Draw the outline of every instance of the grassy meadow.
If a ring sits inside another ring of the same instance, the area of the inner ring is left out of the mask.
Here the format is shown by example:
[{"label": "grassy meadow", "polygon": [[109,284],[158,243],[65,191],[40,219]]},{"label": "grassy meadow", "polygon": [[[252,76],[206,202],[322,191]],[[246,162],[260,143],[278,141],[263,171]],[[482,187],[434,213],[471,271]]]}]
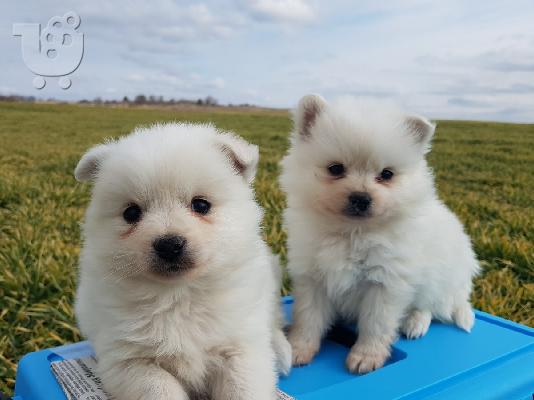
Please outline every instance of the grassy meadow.
[{"label": "grassy meadow", "polygon": [[[80,340],[74,319],[72,304],[76,282],[80,237],[79,225],[89,199],[90,187],[76,182],[72,174],[78,159],[88,147],[107,138],[126,134],[137,125],[170,120],[211,121],[221,128],[235,131],[261,147],[261,161],[256,182],[257,198],[266,211],[264,237],[275,251],[285,256],[285,234],[281,227],[281,214],[285,202],[277,184],[278,164],[288,145],[287,139],[291,124],[285,111],[215,109],[186,111],[168,108],[116,108],[69,105],[0,103],[0,391],[11,393],[13,388],[17,361],[27,352]],[[534,125],[441,121],[438,127],[430,162],[434,168],[440,195],[462,220],[472,238],[483,268],[483,274],[477,278],[472,300],[477,308],[534,327],[534,195],[532,180],[534,161]]]}]

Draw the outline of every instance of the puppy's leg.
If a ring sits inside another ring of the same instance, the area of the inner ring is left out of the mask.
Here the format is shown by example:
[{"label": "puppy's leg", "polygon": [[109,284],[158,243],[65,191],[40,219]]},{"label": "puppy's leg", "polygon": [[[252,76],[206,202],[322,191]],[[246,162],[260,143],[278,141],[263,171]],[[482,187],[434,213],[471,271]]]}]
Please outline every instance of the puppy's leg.
[{"label": "puppy's leg", "polygon": [[149,399],[168,400],[188,400],[189,398],[184,389],[177,379],[165,370],[150,361],[141,359],[136,359],[119,362],[113,362],[109,363],[104,359],[99,359],[99,371],[106,385],[105,388],[116,400],[145,400]]},{"label": "puppy's leg", "polygon": [[456,305],[453,310],[452,317],[453,320],[456,325],[467,332],[470,332],[474,324],[474,313],[470,304],[467,300]]},{"label": "puppy's leg", "polygon": [[401,330],[404,335],[409,339],[415,339],[424,336],[427,332],[431,323],[432,315],[430,311],[421,311],[414,308],[407,316],[403,321],[401,326]]},{"label": "puppy's leg", "polygon": [[363,297],[360,305],[358,317],[358,337],[356,342],[353,346],[346,360],[347,368],[354,373],[365,373],[376,369],[382,367],[390,355],[391,346],[397,335],[400,319],[406,307],[406,301],[398,292],[393,293],[381,284],[370,284]]},{"label": "puppy's leg", "polygon": [[212,394],[212,400],[274,400],[276,387],[275,356],[269,346],[262,346],[263,349],[248,346],[246,347],[225,350],[224,355],[224,360],[217,370],[213,379]]},{"label": "puppy's leg", "polygon": [[291,368],[292,356],[291,344],[289,343],[283,330],[286,324],[286,321],[283,312],[280,296],[280,287],[282,280],[282,271],[278,257],[273,255],[271,264],[276,285],[275,305],[272,329],[272,344],[276,357],[277,371],[283,375],[288,375]]},{"label": "puppy's leg", "polygon": [[329,299],[328,299],[324,288],[316,283],[311,279],[303,277],[299,277],[296,281],[295,279],[293,292],[295,300],[293,307],[293,323],[290,330],[289,337],[289,341],[292,347],[292,351],[293,365],[304,365],[309,363],[318,351],[320,347],[320,341],[332,322],[334,310]]},{"label": "puppy's leg", "polygon": [[273,331],[272,345],[276,356],[277,366],[277,371],[283,375],[288,375],[291,368],[292,356],[292,350],[291,346],[286,337],[282,329],[275,327]]}]

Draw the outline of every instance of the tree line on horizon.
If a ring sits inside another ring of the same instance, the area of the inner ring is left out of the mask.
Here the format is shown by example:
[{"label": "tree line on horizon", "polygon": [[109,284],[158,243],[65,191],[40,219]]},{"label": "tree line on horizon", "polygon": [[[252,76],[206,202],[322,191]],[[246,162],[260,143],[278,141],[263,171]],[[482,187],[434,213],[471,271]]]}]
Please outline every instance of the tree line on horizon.
[{"label": "tree line on horizon", "polygon": [[[104,100],[100,97],[97,97],[92,100],[84,99],[78,101],[74,101],[71,103],[88,104],[106,104],[159,105],[187,105],[208,106],[215,107],[220,105],[217,99],[212,96],[208,96],[204,98],[192,99],[173,99],[175,98],[166,99],[162,96],[148,95],[140,94],[131,99],[127,96],[124,96],[122,100]],[[9,102],[27,102],[32,103],[37,101],[42,102],[61,102],[70,103],[72,102],[59,100],[52,98],[38,98],[35,96],[11,95],[0,95],[0,101]],[[229,104],[225,106],[231,107],[235,106],[240,107],[254,107],[254,105],[246,103],[236,104],[238,105]]]}]

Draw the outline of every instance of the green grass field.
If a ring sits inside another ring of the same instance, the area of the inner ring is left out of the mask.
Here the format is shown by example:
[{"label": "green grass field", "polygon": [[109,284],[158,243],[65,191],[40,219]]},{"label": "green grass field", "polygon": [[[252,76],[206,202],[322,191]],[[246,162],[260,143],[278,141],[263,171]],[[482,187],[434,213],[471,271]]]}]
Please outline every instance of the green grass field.
[{"label": "green grass field", "polygon": [[[27,352],[79,340],[72,307],[80,245],[80,222],[89,199],[90,187],[75,182],[72,173],[79,158],[88,147],[107,138],[126,134],[137,125],[170,120],[211,121],[221,128],[234,131],[260,146],[262,156],[256,186],[258,200],[266,210],[264,236],[275,251],[285,256],[285,235],[281,227],[281,214],[285,201],[277,185],[278,163],[288,145],[287,139],[291,124],[287,112],[267,111],[245,111],[223,109],[212,111],[182,111],[163,109],[87,107],[71,105],[41,105],[0,103],[0,391],[12,392],[17,362]],[[444,121],[439,123],[430,162],[434,168],[441,197],[460,217],[472,237],[484,271],[477,280],[473,300],[476,307],[530,326],[534,326],[534,197],[532,182],[534,159],[534,125]]]}]

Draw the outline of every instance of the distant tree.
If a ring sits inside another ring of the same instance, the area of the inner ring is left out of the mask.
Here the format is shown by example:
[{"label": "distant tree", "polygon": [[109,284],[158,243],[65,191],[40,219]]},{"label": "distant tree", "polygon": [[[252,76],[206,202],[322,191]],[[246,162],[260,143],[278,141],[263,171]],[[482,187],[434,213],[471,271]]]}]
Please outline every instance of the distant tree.
[{"label": "distant tree", "polygon": [[19,102],[33,102],[37,99],[33,96],[29,96],[11,95],[0,95],[0,101]]},{"label": "distant tree", "polygon": [[94,104],[102,104],[102,100],[101,97],[96,97],[93,101]]},{"label": "distant tree", "polygon": [[134,103],[137,104],[144,104],[148,101],[147,100],[145,95],[137,95],[134,100]]},{"label": "distant tree", "polygon": [[210,106],[214,106],[218,105],[218,101],[213,97],[211,96],[207,96],[204,102],[206,105]]},{"label": "distant tree", "polygon": [[122,101],[125,103],[129,103],[130,102],[128,97],[126,96],[124,96]]},{"label": "distant tree", "polygon": [[202,106],[203,104],[203,100],[202,99],[198,99],[196,102],[196,104]]}]

